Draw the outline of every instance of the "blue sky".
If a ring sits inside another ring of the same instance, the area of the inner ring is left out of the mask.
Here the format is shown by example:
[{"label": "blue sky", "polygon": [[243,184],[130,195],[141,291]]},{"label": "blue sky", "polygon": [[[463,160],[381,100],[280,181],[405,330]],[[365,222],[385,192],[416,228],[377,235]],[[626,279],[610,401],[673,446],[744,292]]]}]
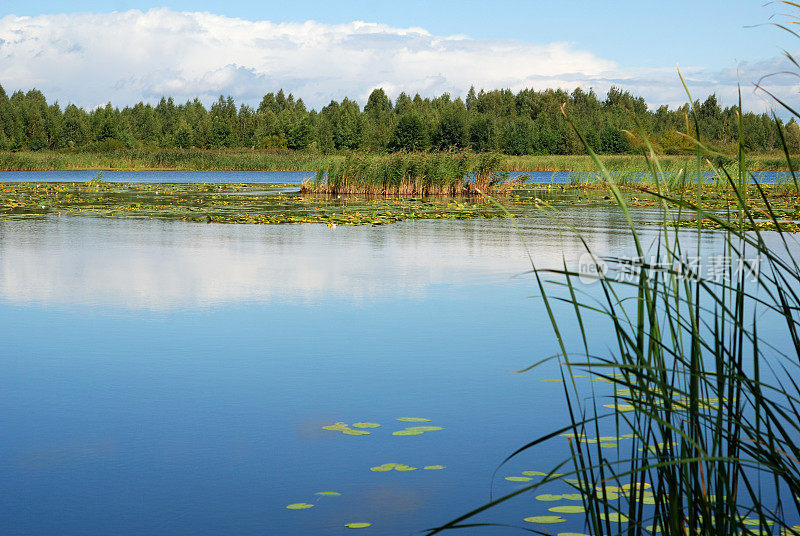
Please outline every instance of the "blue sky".
[{"label": "blue sky", "polygon": [[[535,87],[589,85],[601,91],[615,83],[645,96],[654,104],[677,104],[682,98],[675,74],[676,64],[694,81],[699,95],[715,91],[725,100],[735,94],[735,66],[741,65],[745,84],[780,65],[781,48],[796,49],[799,41],[766,24],[771,15],[781,11],[780,5],[744,0],[668,1],[634,0],[491,1],[379,1],[213,2],[201,0],[153,3],[125,0],[71,2],[6,0],[0,8],[0,40],[0,61],[38,63],[35,41],[46,54],[67,42],[87,52],[84,63],[90,63],[93,50],[84,36],[68,34],[65,25],[89,31],[101,22],[89,16],[137,9],[168,20],[180,19],[179,12],[208,12],[223,18],[200,23],[206,33],[209,24],[235,28],[258,56],[258,41],[274,48],[272,30],[255,25],[239,30],[229,19],[297,24],[312,20],[321,24],[319,34],[336,41],[358,34],[363,43],[343,49],[321,66],[313,61],[300,61],[293,67],[272,57],[249,61],[244,54],[213,54],[204,72],[196,57],[176,52],[171,66],[166,58],[158,58],[156,68],[148,71],[147,62],[122,49],[118,63],[132,67],[128,77],[113,70],[114,60],[96,52],[99,76],[110,76],[107,93],[113,100],[154,99],[156,93],[172,88],[177,97],[189,96],[194,83],[197,95],[207,99],[217,91],[227,89],[244,100],[255,98],[258,87],[281,87],[313,93],[306,99],[317,105],[347,94],[362,99],[372,85],[384,82],[391,90],[462,93],[468,76],[447,70],[447,55],[463,59],[462,67],[475,66],[475,81],[515,88],[530,84]],[[90,106],[103,97],[104,83],[95,79],[84,88],[67,77],[92,74],[91,65],[73,64],[74,74],[58,69],[48,74],[46,62],[38,74],[34,67],[0,65],[0,83],[9,90],[30,82],[55,92],[59,98]],[[296,48],[282,48],[282,55],[304,54],[312,43],[320,48],[318,57],[325,57],[327,47],[295,25],[295,30],[306,37]],[[378,39],[413,51],[412,62],[394,63]],[[366,42],[361,29],[327,33],[326,29],[346,26],[357,20],[381,25]],[[406,35],[400,41],[396,30],[421,27],[429,37],[424,42]],[[118,25],[124,40],[128,29],[119,17],[102,19],[102,24]],[[325,68],[339,57],[342,62],[342,77]],[[45,24],[57,29],[34,37],[33,26]],[[443,56],[428,65],[420,61],[431,51]],[[495,47],[492,53],[506,67],[496,68],[491,55],[480,50]],[[466,41],[450,40],[443,46],[438,38],[462,36]],[[164,49],[179,49],[180,41],[164,42]],[[8,37],[31,33],[25,44]],[[27,25],[8,15],[34,17]],[[277,31],[283,41],[292,40],[291,32]],[[213,47],[213,43],[194,41],[194,46]],[[364,51],[374,51],[371,61],[364,60]],[[362,62],[362,71],[350,68],[353,62]],[[74,14],[62,19],[46,18],[65,13]],[[144,36],[130,36],[131,42],[142,42]],[[759,107],[758,99],[748,99],[749,105]],[[465,54],[476,54],[476,60],[465,60]],[[550,60],[534,61],[537,54]],[[60,34],[48,43],[48,34]],[[665,92],[661,85],[676,86]]]}]

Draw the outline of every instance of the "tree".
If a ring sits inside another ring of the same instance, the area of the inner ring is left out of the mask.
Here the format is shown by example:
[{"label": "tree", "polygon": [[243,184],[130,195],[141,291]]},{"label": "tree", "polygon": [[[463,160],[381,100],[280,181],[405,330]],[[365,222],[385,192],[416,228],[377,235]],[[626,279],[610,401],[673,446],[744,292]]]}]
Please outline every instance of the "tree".
[{"label": "tree", "polygon": [[59,145],[63,147],[78,147],[84,145],[88,139],[89,135],[89,125],[86,112],[71,104],[65,109],[58,136],[59,140]]},{"label": "tree", "polygon": [[439,121],[434,134],[434,145],[441,150],[447,149],[453,147],[458,148],[466,146],[466,117],[456,109],[450,108],[443,113]]},{"label": "tree", "polygon": [[410,112],[403,115],[399,118],[392,135],[389,146],[393,150],[417,151],[424,150],[427,146],[427,139],[425,126],[421,118],[416,113]]},{"label": "tree", "polygon": [[520,117],[510,122],[506,127],[501,138],[501,148],[506,154],[517,155],[531,154],[533,151],[533,122],[527,117]]},{"label": "tree", "polygon": [[495,137],[493,120],[489,117],[484,115],[475,115],[469,125],[469,143],[473,150],[480,152],[489,151],[495,149]]}]

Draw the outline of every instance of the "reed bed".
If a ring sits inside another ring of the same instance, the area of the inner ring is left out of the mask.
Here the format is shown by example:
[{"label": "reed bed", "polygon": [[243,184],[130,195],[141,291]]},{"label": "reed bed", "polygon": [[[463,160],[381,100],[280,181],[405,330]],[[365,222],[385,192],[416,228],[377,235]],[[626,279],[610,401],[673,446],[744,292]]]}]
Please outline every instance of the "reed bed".
[{"label": "reed bed", "polygon": [[[344,161],[348,153],[323,154],[315,151],[229,149],[225,150],[181,149],[115,149],[103,150],[89,149],[25,152],[0,151],[0,171],[86,170],[91,169],[132,170],[248,170],[271,171],[307,171],[326,168],[336,162],[340,163]],[[567,171],[597,174],[599,169],[589,155],[547,155],[521,156],[501,155],[498,169],[509,171]],[[646,161],[642,155],[608,155],[599,157],[607,170],[614,172],[630,172],[645,169]],[[786,159],[776,155],[762,155],[751,159],[752,168],[764,170],[789,170]],[[691,167],[692,159],[686,156],[662,156],[658,158],[665,171],[674,172]],[[391,155],[376,155],[372,153],[362,152],[356,153],[364,158],[386,158]],[[800,164],[795,157],[794,168]],[[429,153],[430,157],[435,157],[438,153]]]},{"label": "reed bed", "polygon": [[415,196],[441,195],[446,196],[468,196],[490,193],[501,194],[513,184],[508,174],[498,170],[500,155],[492,154],[477,155],[463,152],[455,153],[399,153],[387,156],[365,157],[351,154],[341,163],[334,163],[325,170],[319,170],[313,180],[303,183],[301,193],[341,194]]},{"label": "reed bed", "polygon": [[277,151],[239,150],[163,149],[156,150],[140,149],[119,149],[107,151],[66,150],[62,151],[16,152],[0,151],[0,171],[90,170],[98,169],[115,170],[213,170],[294,171],[311,170],[326,166],[335,161],[344,160],[343,156],[307,152],[284,150]]},{"label": "reed bed", "polygon": [[[495,524],[471,521],[474,516],[488,513],[500,503],[537,490],[565,477],[580,495],[583,530],[591,535],[800,535],[800,353],[800,268],[797,243],[782,231],[768,196],[749,172],[742,138],[734,173],[713,164],[714,153],[702,146],[697,120],[692,109],[693,131],[689,134],[697,146],[693,174],[703,178],[708,171],[730,195],[733,205],[727,212],[705,210],[699,202],[706,186],[695,180],[673,194],[671,180],[651,148],[646,156],[650,184],[656,185],[651,195],[661,206],[663,224],[655,239],[646,243],[615,178],[586,145],[606,185],[627,221],[636,256],[599,258],[586,246],[590,270],[586,271],[564,264],[563,270],[539,269],[531,258],[535,282],[550,319],[559,352],[543,361],[558,360],[570,420],[510,454],[504,463],[541,448],[563,448],[566,457],[543,479],[491,502],[429,532]],[[573,375],[581,371],[608,385],[608,391],[580,389]],[[551,534],[542,518],[533,517],[525,529],[536,534]],[[716,251],[728,260],[709,274],[708,256]],[[796,174],[778,186],[797,196],[800,192]],[[674,222],[691,215],[699,223],[695,230],[679,229]],[[719,230],[712,237],[701,231],[700,220],[713,221]],[[611,347],[597,341],[598,328],[614,335]],[[630,439],[611,448],[601,442],[601,436]],[[777,232],[758,231],[757,220],[774,222]],[[569,329],[564,324],[564,311],[573,316]],[[596,284],[593,291],[581,284],[588,278]],[[752,210],[752,200],[762,204],[763,210]],[[554,207],[544,208],[559,223]],[[786,150],[786,167],[794,167]],[[683,195],[695,188],[694,196]]]}]

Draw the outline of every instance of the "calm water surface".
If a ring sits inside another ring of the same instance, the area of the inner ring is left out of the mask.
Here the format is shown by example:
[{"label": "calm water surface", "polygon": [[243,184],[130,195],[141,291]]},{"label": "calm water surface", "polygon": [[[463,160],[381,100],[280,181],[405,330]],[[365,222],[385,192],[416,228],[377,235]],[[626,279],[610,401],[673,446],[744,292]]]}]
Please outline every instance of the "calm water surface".
[{"label": "calm water surface", "polygon": [[[553,353],[557,349],[531,277],[525,245],[539,266],[556,266],[581,254],[581,243],[543,217],[520,219],[521,238],[508,220],[420,221],[377,227],[207,225],[166,222],[61,217],[37,221],[0,222],[0,416],[0,535],[215,535],[219,534],[320,535],[347,533],[345,522],[372,522],[365,535],[411,534],[446,521],[488,500],[491,474],[501,460],[519,446],[566,422],[561,385],[539,381],[558,376],[554,365],[521,375],[510,373]],[[565,217],[584,231],[597,252],[622,254],[632,247],[621,216],[615,209],[599,208],[590,212],[573,209]],[[501,478],[525,470],[547,470],[567,454],[551,445],[502,469],[494,493],[512,492],[518,485]],[[521,524],[525,516],[547,514],[546,505],[527,496],[502,506],[483,519]],[[393,436],[405,426],[397,417],[425,417],[445,429],[416,436]],[[381,423],[369,436],[351,436],[321,428],[336,421]],[[442,470],[371,472],[369,468],[389,462],[447,466]],[[292,512],[285,505],[302,501],[316,507]],[[576,521],[558,526],[558,531],[583,529]],[[315,496],[320,490],[341,492],[339,497]],[[597,330],[596,341],[611,337]],[[508,533],[489,529],[477,534]]]}]

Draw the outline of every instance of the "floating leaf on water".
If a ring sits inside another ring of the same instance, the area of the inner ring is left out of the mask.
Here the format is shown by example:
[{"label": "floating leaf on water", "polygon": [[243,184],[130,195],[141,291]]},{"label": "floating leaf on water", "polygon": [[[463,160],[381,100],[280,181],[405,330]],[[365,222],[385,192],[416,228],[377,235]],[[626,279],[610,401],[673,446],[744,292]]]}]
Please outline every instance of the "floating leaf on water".
[{"label": "floating leaf on water", "polygon": [[415,427],[409,427],[405,429],[408,431],[418,431],[423,432],[434,431],[438,431],[443,430],[443,427],[435,426],[417,426]]},{"label": "floating leaf on water", "polygon": [[378,466],[370,468],[371,471],[378,472],[382,472],[389,471],[393,469],[398,465],[400,465],[401,464],[393,463],[388,463]]},{"label": "floating leaf on water", "polygon": [[541,382],[550,383],[563,383],[563,380],[559,379],[542,379]]},{"label": "floating leaf on water", "polygon": [[397,421],[406,422],[430,422],[431,419],[426,418],[412,417],[402,417],[396,419]]},{"label": "floating leaf on water", "polygon": [[412,471],[417,470],[417,468],[406,465],[400,464],[398,464],[393,468],[397,471]]},{"label": "floating leaf on water", "polygon": [[546,476],[546,473],[539,471],[522,471],[521,473],[522,475],[531,476]]},{"label": "floating leaf on water", "polygon": [[321,491],[323,492],[319,492],[315,493],[315,495],[324,496],[339,496],[342,494],[338,492],[328,491]]},{"label": "floating leaf on water", "polygon": [[618,441],[619,438],[616,436],[602,436],[604,437],[599,437],[598,440],[602,442],[614,442]]},{"label": "floating leaf on water", "polygon": [[580,484],[580,480],[572,478],[564,478],[563,481],[570,484]]},{"label": "floating leaf on water", "polygon": [[606,520],[606,519],[611,522],[616,522],[621,523],[626,522],[629,520],[626,515],[615,512],[607,514],[603,513],[600,514],[600,518]]},{"label": "floating leaf on water", "polygon": [[352,426],[356,428],[377,428],[381,426],[381,425],[377,423],[363,422],[357,422],[352,425]]},{"label": "floating leaf on water", "polygon": [[542,516],[535,516],[524,518],[524,521],[532,523],[559,523],[567,521],[563,517],[559,516],[551,516],[546,515]]},{"label": "floating leaf on water", "polygon": [[294,510],[299,510],[306,509],[314,507],[314,505],[313,504],[303,503],[294,503],[286,506],[287,509]]},{"label": "floating leaf on water", "polygon": [[619,444],[615,443],[607,442],[603,442],[598,445],[602,448],[617,448]]},{"label": "floating leaf on water", "polygon": [[563,493],[562,498],[568,500],[574,500],[578,501],[583,499],[583,495],[579,493],[573,493],[571,494],[564,494]]},{"label": "floating leaf on water", "polygon": [[649,505],[655,505],[656,501],[654,496],[643,496],[640,501],[642,504]]},{"label": "floating leaf on water", "polygon": [[531,479],[533,478],[522,476],[509,476],[504,478],[506,479],[506,480],[514,482],[525,482],[533,480]]},{"label": "floating leaf on water", "polygon": [[614,409],[621,412],[634,410],[635,408],[633,405],[629,404],[616,404],[618,405],[610,404],[604,404],[603,407]]},{"label": "floating leaf on water", "polygon": [[342,433],[348,435],[358,435],[356,436],[364,435],[368,435],[371,433],[363,430],[358,430],[346,429],[348,430],[343,430]]},{"label": "floating leaf on water", "polygon": [[561,513],[581,513],[585,512],[585,507],[578,505],[565,505],[561,506],[557,506],[547,509],[552,512]]},{"label": "floating leaf on water", "polygon": [[562,497],[561,495],[545,494],[541,494],[543,495],[538,495],[537,494],[536,499],[540,501],[556,501],[561,499]]},{"label": "floating leaf on water", "polygon": [[404,436],[419,435],[423,434],[423,432],[418,430],[399,430],[401,431],[396,431],[392,433],[392,435],[399,436]]},{"label": "floating leaf on water", "polygon": [[349,523],[345,524],[345,527],[351,529],[357,529],[366,528],[371,526],[371,523],[365,522],[351,522],[353,523]]},{"label": "floating leaf on water", "polygon": [[445,466],[439,465],[429,465],[431,466],[426,466],[422,468],[425,470],[440,470],[445,468]]},{"label": "floating leaf on water", "polygon": [[752,526],[758,526],[762,524],[770,525],[774,524],[774,522],[770,520],[762,520],[755,518],[746,518],[741,522],[745,525]]},{"label": "floating leaf on water", "polygon": [[645,483],[635,482],[637,483],[627,484],[623,485],[622,488],[624,490],[628,490],[632,488],[643,489],[650,489],[651,485],[649,483]]},{"label": "floating leaf on water", "polygon": [[582,378],[586,378],[589,376],[585,374],[578,374],[576,375],[572,375],[572,378],[576,378],[577,379]]},{"label": "floating leaf on water", "polygon": [[632,439],[637,437],[636,434],[625,434],[619,437],[624,438]]},{"label": "floating leaf on water", "polygon": [[334,431],[343,431],[348,429],[348,425],[342,422],[338,422],[332,425],[323,426],[322,429]]},{"label": "floating leaf on water", "polygon": [[565,532],[561,533],[557,533],[559,534],[556,536],[590,536],[590,535],[582,533],[578,533]]},{"label": "floating leaf on water", "polygon": [[660,527],[657,528],[653,525],[651,525],[646,527],[646,530],[653,533],[658,533],[662,532]]}]

